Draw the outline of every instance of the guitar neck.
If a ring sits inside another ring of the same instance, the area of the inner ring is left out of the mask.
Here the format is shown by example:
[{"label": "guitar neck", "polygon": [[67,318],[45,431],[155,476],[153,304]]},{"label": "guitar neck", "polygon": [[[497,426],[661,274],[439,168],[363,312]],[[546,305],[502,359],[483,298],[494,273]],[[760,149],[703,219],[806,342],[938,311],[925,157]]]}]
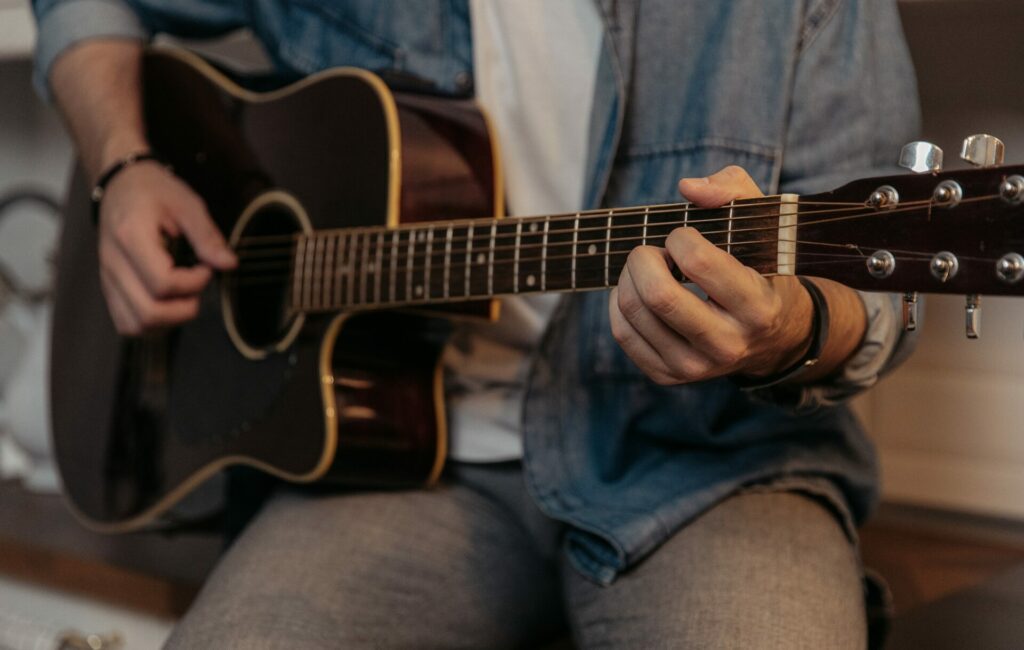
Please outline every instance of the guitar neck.
[{"label": "guitar neck", "polygon": [[534,217],[440,221],[390,229],[382,227],[333,229],[297,236],[291,250],[290,308],[302,313],[384,308],[482,299],[515,294],[596,290],[614,286],[632,248],[643,245],[663,247],[670,231],[686,225],[698,229],[707,239],[763,274],[793,274],[795,266],[796,195],[777,195],[756,199],[738,200],[718,209],[702,209],[687,203],[610,209]]}]

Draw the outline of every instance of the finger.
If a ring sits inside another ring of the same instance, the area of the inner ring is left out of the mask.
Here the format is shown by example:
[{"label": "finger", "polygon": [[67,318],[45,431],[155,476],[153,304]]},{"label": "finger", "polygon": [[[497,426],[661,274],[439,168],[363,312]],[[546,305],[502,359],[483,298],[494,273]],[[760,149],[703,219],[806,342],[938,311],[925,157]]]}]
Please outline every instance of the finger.
[{"label": "finger", "polygon": [[693,228],[677,228],[666,238],[666,250],[686,278],[701,287],[713,301],[742,322],[754,317],[758,310],[762,309],[766,301],[772,301],[774,295],[768,282],[754,270],[743,265],[738,259],[711,243]]},{"label": "finger", "polygon": [[209,268],[204,266],[184,267],[175,266],[172,258],[166,248],[163,235],[156,223],[138,219],[127,223],[120,227],[114,237],[122,255],[130,262],[134,271],[142,280],[149,294],[158,299],[192,296],[200,292],[210,280],[212,274]]},{"label": "finger", "polygon": [[179,225],[201,261],[218,270],[228,270],[237,267],[237,258],[214,223],[203,204],[198,200],[184,201],[175,215],[175,220]]},{"label": "finger", "polygon": [[119,251],[113,250],[104,257],[104,268],[111,285],[118,293],[130,311],[137,326],[141,331],[176,325],[193,318],[198,314],[199,296],[170,298],[158,300],[149,294],[140,278],[136,276],[130,262],[121,255]]},{"label": "finger", "polygon": [[[671,347],[664,348],[669,357],[664,359],[670,368],[682,369],[689,377],[695,373],[693,366],[713,359],[717,366],[731,367],[740,361],[747,352],[747,345],[738,321],[720,307],[701,299],[675,281],[668,269],[663,251],[640,247],[631,252],[624,275],[628,272],[637,294],[637,299],[651,315],[689,343],[688,349],[701,356],[695,359],[690,352]],[[619,303],[625,315],[641,333],[647,334],[653,330],[650,326],[638,324],[629,314],[640,309],[631,302],[629,294],[624,294]],[[658,341],[647,339],[655,348],[660,350]]]},{"label": "finger", "polygon": [[678,383],[659,355],[632,326],[624,317],[618,306],[618,288],[612,290],[609,302],[609,318],[613,336],[626,354],[647,376],[657,383],[663,385]]},{"label": "finger", "polygon": [[763,194],[758,186],[743,168],[734,165],[729,166],[710,176],[702,178],[685,178],[679,181],[678,188],[683,197],[701,207],[719,207],[736,199],[761,197]]},{"label": "finger", "polygon": [[[678,379],[694,380],[706,376],[713,366],[711,360],[695,348],[687,338],[674,330],[662,320],[645,302],[627,266],[623,272],[615,297],[617,310],[638,336],[654,351],[671,374]],[[683,288],[684,293],[690,293]]]},{"label": "finger", "polygon": [[101,285],[111,318],[118,333],[125,336],[134,336],[141,333],[141,328],[134,315],[117,288],[113,280],[105,270],[101,270]]}]

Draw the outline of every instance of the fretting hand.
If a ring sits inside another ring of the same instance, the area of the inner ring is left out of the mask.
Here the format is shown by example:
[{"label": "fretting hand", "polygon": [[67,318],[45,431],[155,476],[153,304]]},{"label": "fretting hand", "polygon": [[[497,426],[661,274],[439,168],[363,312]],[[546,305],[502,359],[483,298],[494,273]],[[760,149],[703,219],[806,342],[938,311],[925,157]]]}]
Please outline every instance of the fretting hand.
[{"label": "fretting hand", "polygon": [[[667,238],[665,249],[648,246],[638,247],[631,252],[608,304],[613,335],[628,355],[650,379],[663,385],[693,382],[735,373],[759,376],[771,375],[794,364],[810,346],[813,308],[810,296],[794,276],[764,277],[706,239],[695,229],[687,227],[674,230]],[[707,178],[680,180],[679,191],[686,199],[703,208],[719,207],[734,199],[764,196],[749,175],[740,167],[728,167]],[[696,284],[709,296],[706,302],[680,284],[671,272],[677,267],[688,281]]]}]

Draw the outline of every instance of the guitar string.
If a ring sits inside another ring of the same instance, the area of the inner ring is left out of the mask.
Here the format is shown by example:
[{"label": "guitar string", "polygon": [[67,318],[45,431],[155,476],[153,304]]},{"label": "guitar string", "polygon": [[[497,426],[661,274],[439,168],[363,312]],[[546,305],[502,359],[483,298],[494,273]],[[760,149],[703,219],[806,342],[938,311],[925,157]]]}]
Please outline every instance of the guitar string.
[{"label": "guitar string", "polygon": [[[823,205],[857,207],[865,207],[864,202],[792,201],[783,201],[773,200],[755,203],[744,203],[715,207],[700,208],[691,203],[660,204],[649,206],[632,206],[536,216],[507,217],[513,224],[518,221],[525,223],[532,222],[549,222],[606,220],[610,212],[612,217],[623,216],[640,216],[646,213],[652,215],[664,214],[676,212],[696,213],[726,210],[730,208],[773,207],[785,205]],[[489,216],[476,218],[421,223],[401,224],[392,230],[412,230],[432,226],[446,226],[450,223],[470,225],[488,225],[494,222],[500,226],[504,219]],[[260,240],[265,241],[295,239],[305,234],[297,232],[279,235],[254,235],[243,237],[240,241]],[[371,231],[383,228],[379,225],[348,228],[335,228],[316,231],[322,233],[346,231]]]},{"label": "guitar string", "polygon": [[[383,307],[390,308],[413,305],[425,305],[467,302],[505,296],[538,293],[573,293],[609,289],[618,284],[607,285],[603,284],[603,270],[591,269],[589,277],[600,281],[594,283],[576,287],[564,286],[542,290],[537,286],[515,291],[510,287],[506,290],[497,289],[493,292],[466,295],[459,293],[452,294],[447,297],[426,294],[421,297],[405,296],[397,297],[387,300],[377,300],[358,303],[311,305],[301,305],[297,308],[304,313],[336,312],[341,310],[368,309]],[[801,264],[802,267],[822,267],[840,264],[851,264],[863,258],[855,259],[837,259],[813,261]],[[767,278],[788,275],[777,272],[761,272],[761,276]],[[926,259],[918,258],[908,259],[897,257],[897,261],[908,262],[926,262]],[[297,309],[295,305],[289,305],[289,310]]]},{"label": "guitar string", "polygon": [[[861,262],[869,255],[852,253],[842,254],[801,251],[800,256],[815,256],[832,258],[828,260],[800,261],[800,268],[827,264]],[[910,251],[895,249],[887,249],[896,253],[894,257],[897,261],[910,262],[928,262],[935,253],[926,251]],[[406,296],[401,300],[392,299],[388,302],[433,302],[438,297],[431,295],[436,287],[443,290],[443,284],[431,282],[429,288],[422,284],[426,296],[413,298]],[[604,268],[582,268],[576,274],[577,282],[583,283],[592,278],[600,280],[604,279]],[[741,261],[747,264],[777,260],[777,253],[773,250],[746,255]],[[259,279],[234,280],[232,286],[244,285],[249,287],[261,284],[282,286],[279,281],[266,277]],[[547,277],[547,282],[557,284],[565,281],[572,276],[563,269],[559,269],[559,274]],[[994,263],[997,259],[972,256],[959,256],[964,261]],[[816,245],[872,248],[865,245],[839,245],[828,243],[796,241],[803,245]],[[612,251],[609,255],[618,257],[628,255],[631,251]],[[377,281],[377,274],[365,274],[364,281]],[[470,299],[490,296],[484,292],[469,295]],[[526,293],[540,289],[533,285],[529,290],[508,293]],[[594,258],[605,258],[604,252],[588,256]],[[762,242],[746,242],[749,243],[777,243],[777,240],[766,240]],[[512,263],[514,260],[501,260],[502,264]],[[767,276],[775,273],[762,272],[761,275]],[[456,292],[457,297],[468,297]],[[478,279],[475,283],[480,284],[484,280]]]},{"label": "guitar string", "polygon": [[[361,238],[356,237],[355,246],[348,246],[349,261],[367,256],[361,254],[367,251],[381,254],[382,260],[390,264],[392,259],[392,249],[409,247],[413,242],[388,242],[386,237],[378,238],[379,242],[364,246],[360,242]],[[853,218],[868,218],[874,216],[884,216],[894,213],[902,213],[924,207],[924,205],[890,209],[884,212],[873,212],[856,215],[845,215],[831,219],[822,219],[806,222],[796,227],[803,227],[824,223],[832,223]],[[478,254],[501,251],[548,249],[573,245],[570,241],[552,242],[545,243],[537,243],[514,246],[486,246]],[[574,243],[591,245],[630,242],[645,243],[649,239],[658,239],[668,235],[651,234],[644,236],[594,239]],[[778,230],[781,226],[773,225],[756,228],[732,228],[716,231],[703,231],[702,235],[707,236],[723,234],[732,235],[746,233]],[[413,245],[413,254],[407,254],[403,251],[397,258],[415,263],[418,259],[426,260],[429,255],[432,260],[446,253],[442,251],[418,251]],[[272,260],[289,267],[292,257],[297,254],[297,247],[289,247],[286,251],[282,250],[276,255],[265,254],[258,256]],[[465,257],[470,249],[447,250],[448,257]],[[659,228],[673,227],[678,224],[663,223],[648,226],[648,230]],[[310,247],[317,245],[313,239],[314,243],[306,245],[306,253],[315,253]],[[749,242],[730,242],[730,247]],[[250,262],[245,267],[251,269],[257,265]],[[270,264],[266,264],[261,268],[269,268]],[[331,250],[337,250],[337,245]],[[600,231],[607,230],[601,227]]]},{"label": "guitar string", "polygon": [[[343,234],[347,236],[383,235],[387,238],[392,237],[395,232],[401,233],[403,229],[390,229],[380,226],[320,230],[310,235],[295,233],[285,236],[292,242],[297,240],[312,241],[323,240]],[[647,228],[684,225],[691,226],[777,218],[779,214],[758,214],[695,220],[685,218],[681,220],[646,223]],[[616,224],[611,225],[553,230],[548,230],[548,236],[569,235],[574,233],[599,232],[629,228],[644,228],[644,223]],[[445,230],[450,226],[461,229],[466,220],[449,222],[435,222],[431,225],[419,225],[406,228],[406,232],[416,231],[420,233],[425,233],[432,228]],[[506,224],[499,220],[491,219],[488,223],[494,222],[496,230],[494,239],[507,239],[517,237],[517,232],[508,232],[508,229],[517,227],[516,220]],[[821,214],[835,214],[867,209],[862,203],[838,209],[818,210],[808,210],[798,213],[802,216],[809,216]],[[269,251],[292,251],[295,247],[291,244],[281,247],[272,248],[258,245],[235,248],[248,253],[265,254]],[[481,230],[480,234],[472,237],[452,237],[451,242],[490,240],[490,227]],[[522,232],[520,228],[519,237],[543,237],[544,231]],[[900,205],[907,207],[924,205],[931,202],[922,200],[917,202],[908,202]],[[616,216],[640,216],[644,213],[630,215],[611,215]],[[607,213],[601,222],[607,222],[608,217]],[[415,240],[414,244],[423,244],[423,241]],[[409,245],[408,237],[403,244]]]},{"label": "guitar string", "polygon": [[[863,213],[858,215],[846,215],[830,219],[822,219],[809,221],[798,225],[798,228],[804,228],[813,225],[829,224],[856,219],[886,216],[896,213],[901,214],[923,208],[913,206],[901,208],[895,208],[882,212]],[[634,236],[582,242],[585,244],[638,242],[643,241],[642,237]],[[741,233],[779,231],[779,226],[741,229],[730,229],[733,234]],[[291,259],[294,249],[290,249],[288,255],[273,264],[281,264],[278,268],[291,269]],[[771,240],[736,241],[727,244],[730,248],[734,246],[764,243]],[[425,251],[421,253],[415,253],[411,256],[407,255],[399,259],[414,261],[418,258],[426,260],[427,256]],[[544,249],[543,244],[532,244],[520,247],[520,251]],[[250,263],[244,267],[254,272],[272,267],[268,263],[259,268],[253,268],[257,265]],[[464,260],[466,250],[461,250],[449,252],[449,259],[454,256]],[[472,262],[468,265],[463,262],[454,264],[449,263],[448,269],[460,269],[468,266],[473,267]],[[433,263],[420,267],[403,265],[402,270],[407,270],[411,267],[413,271],[424,270],[427,266],[434,267]],[[730,233],[729,229],[728,230],[710,231],[701,233],[705,236]],[[330,269],[321,269],[321,265],[317,265],[316,271],[321,274],[337,271],[337,267]],[[392,259],[390,252],[382,252],[382,267],[386,258],[389,265]],[[574,245],[570,242],[548,244],[548,250],[553,246],[567,246]],[[430,253],[431,261],[443,255],[443,251]],[[505,263],[512,260],[497,260],[492,257],[489,263]],[[663,239],[668,235],[649,236],[645,239]],[[351,255],[349,261],[351,262],[358,255]],[[358,252],[362,250],[357,246],[353,248]],[[593,253],[599,257],[604,253]],[[228,274],[239,274],[238,270]],[[665,227],[670,224],[661,224]],[[574,256],[579,257],[579,252]],[[577,241],[576,246],[581,244]]]}]

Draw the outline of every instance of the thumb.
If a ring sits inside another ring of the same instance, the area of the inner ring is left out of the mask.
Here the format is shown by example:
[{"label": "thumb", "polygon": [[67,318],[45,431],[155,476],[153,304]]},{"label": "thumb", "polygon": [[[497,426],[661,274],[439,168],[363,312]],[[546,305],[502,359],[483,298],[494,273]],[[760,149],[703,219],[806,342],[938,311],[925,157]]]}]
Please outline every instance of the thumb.
[{"label": "thumb", "polygon": [[184,206],[177,215],[178,224],[191,245],[200,261],[218,270],[224,271],[235,268],[238,263],[237,257],[228,245],[220,231],[216,226],[201,201],[194,201]]},{"label": "thumb", "polygon": [[678,188],[683,197],[701,207],[718,207],[736,199],[761,197],[763,194],[755,182],[743,168],[736,166],[729,166],[712,175],[702,178],[685,178],[679,181]]}]

